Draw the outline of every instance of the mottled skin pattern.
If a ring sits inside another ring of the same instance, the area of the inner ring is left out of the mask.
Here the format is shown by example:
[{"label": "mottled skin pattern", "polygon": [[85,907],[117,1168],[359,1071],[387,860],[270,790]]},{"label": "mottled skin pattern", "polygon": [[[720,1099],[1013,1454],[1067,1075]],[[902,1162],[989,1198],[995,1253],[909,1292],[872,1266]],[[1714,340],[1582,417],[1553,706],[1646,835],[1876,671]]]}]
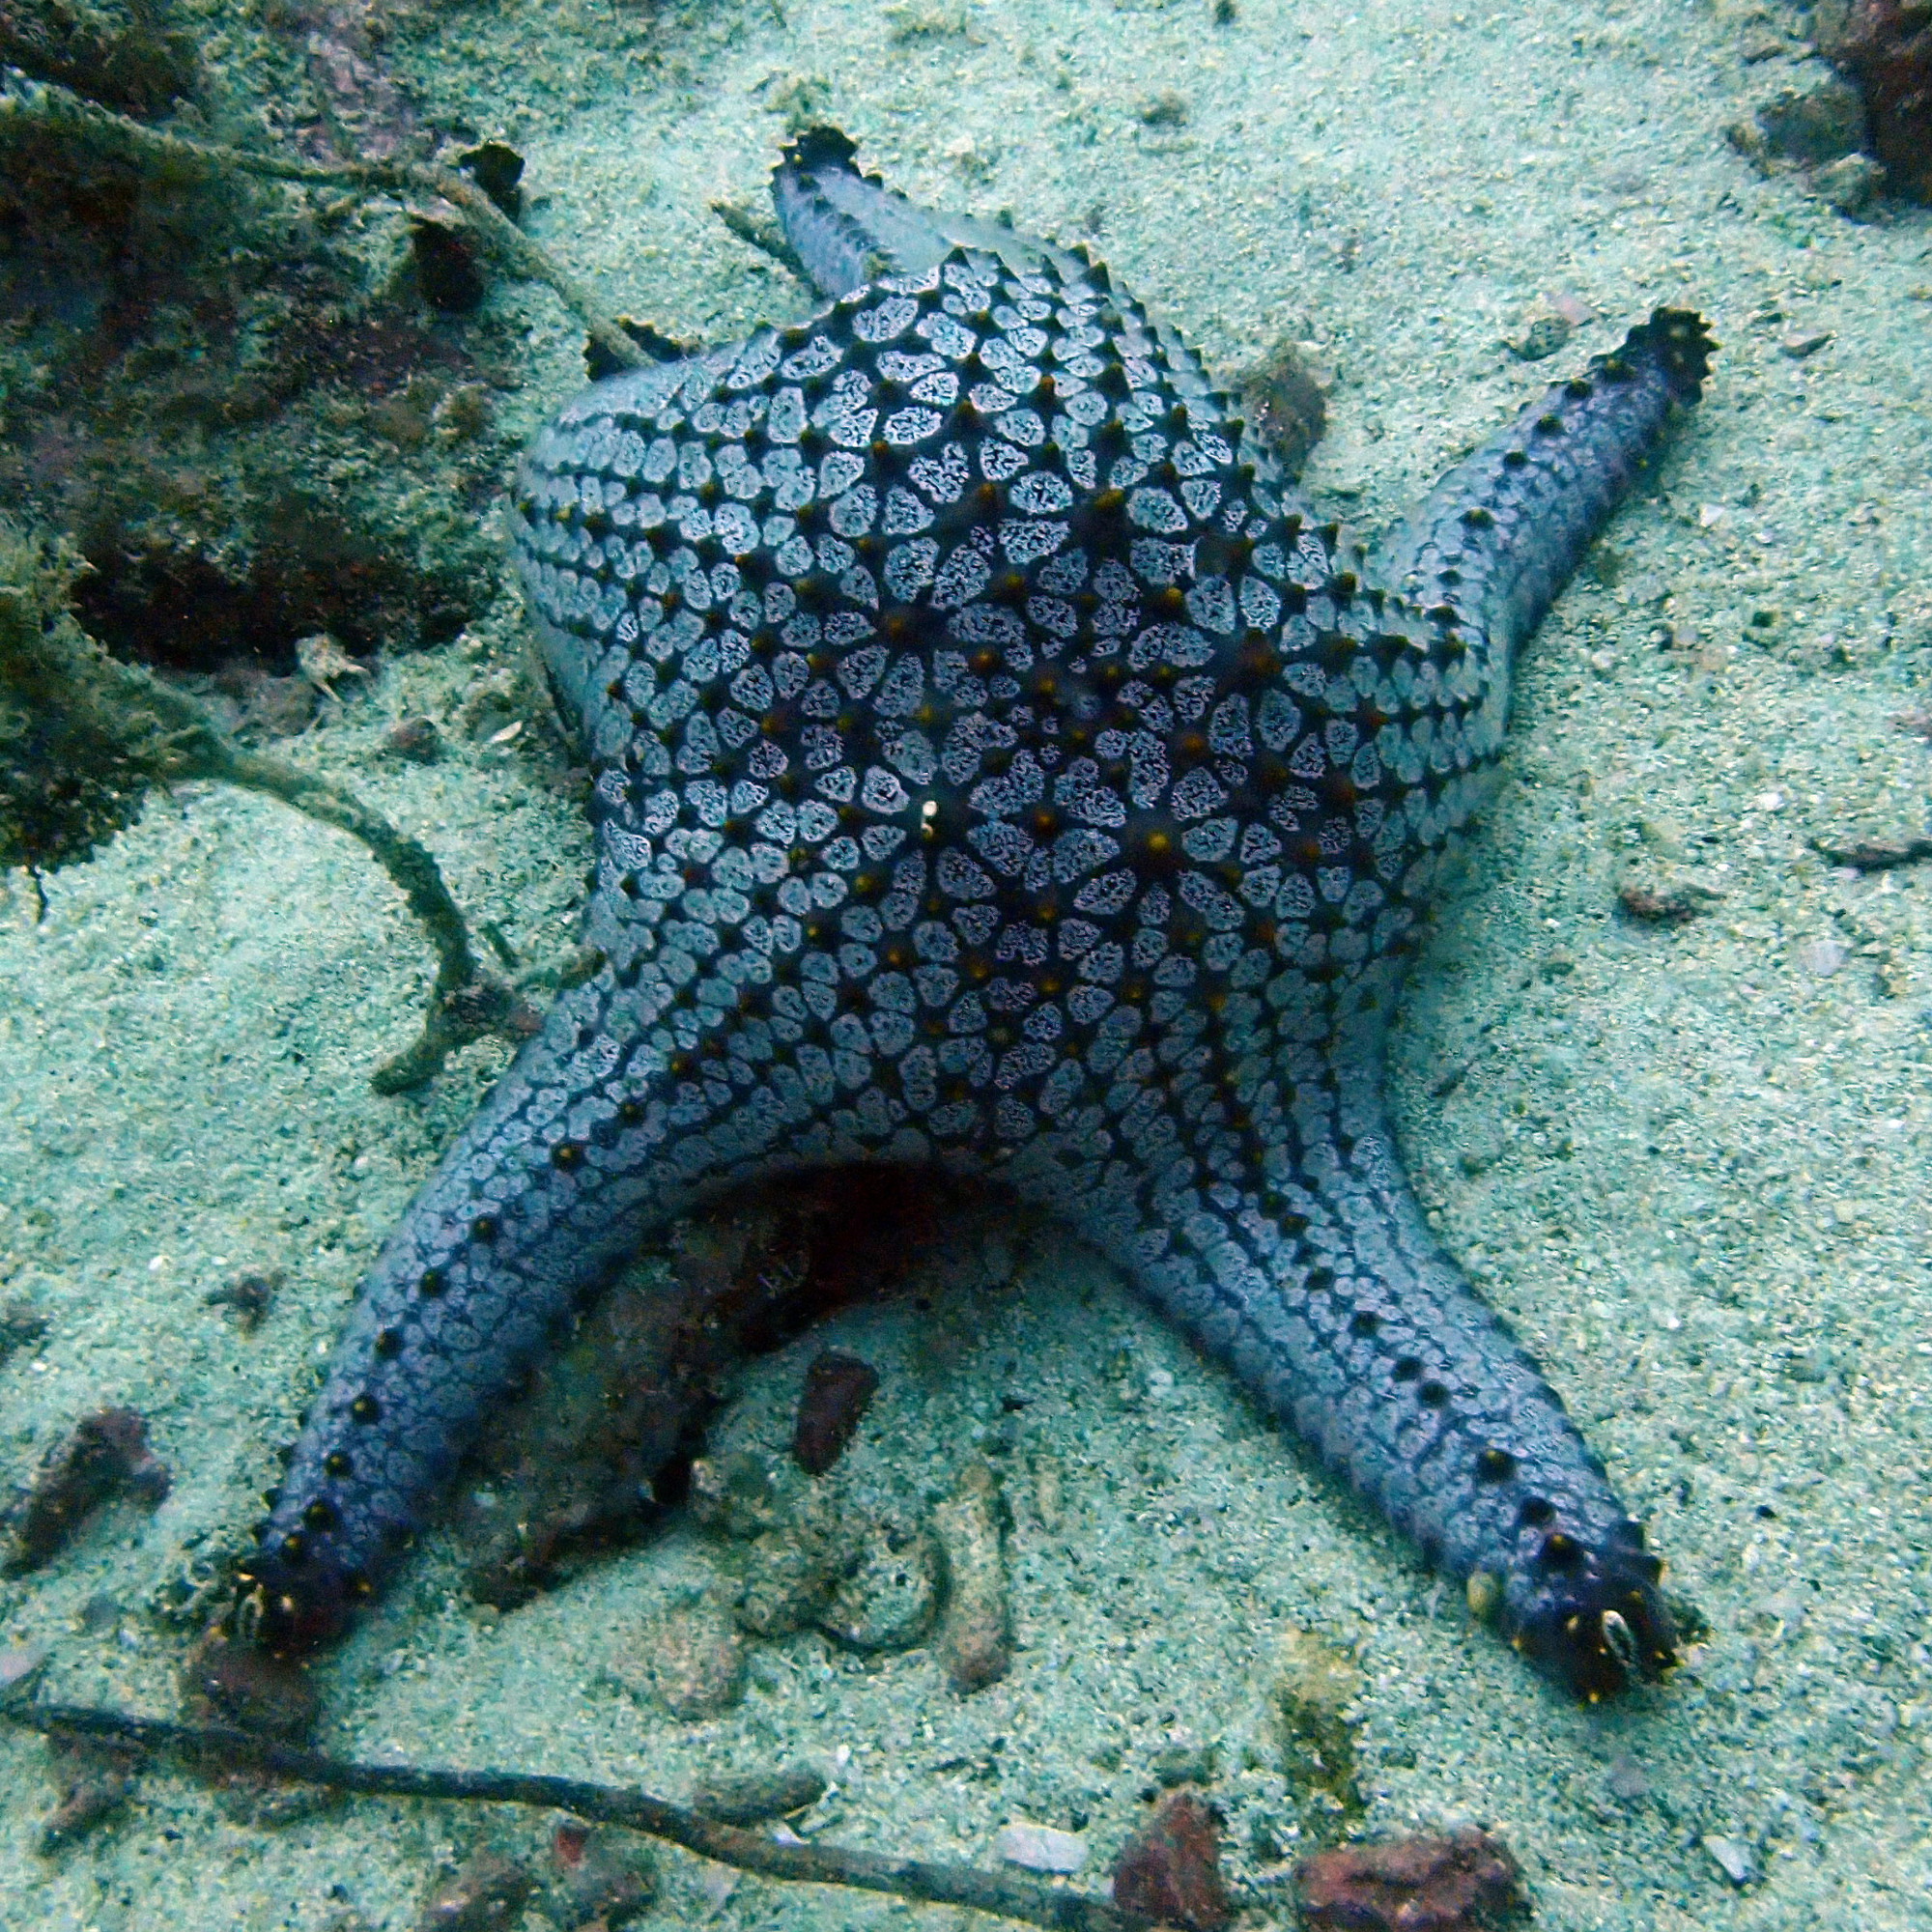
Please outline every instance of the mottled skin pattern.
[{"label": "mottled skin pattern", "polygon": [[1664,310],[1449,474],[1376,568],[1343,556],[1243,435],[1191,355],[1079,253],[912,208],[858,175],[842,138],[821,132],[789,152],[775,189],[793,244],[835,301],[810,321],[713,355],[612,377],[579,396],[529,451],[515,492],[515,539],[551,678],[596,771],[595,979],[566,993],[412,1206],[365,1284],[250,1567],[272,1637],[312,1641],[367,1589],[553,1322],[645,1236],[721,1189],[825,1165],[880,1160],[988,1175],[1064,1214],[1439,1566],[1539,1665],[1591,1695],[1668,1663],[1674,1638],[1640,1535],[1545,1379],[1431,1236],[1404,1175],[1381,1102],[1384,1032],[1437,866],[1502,742],[1511,660],[1706,366],[1698,320]]}]

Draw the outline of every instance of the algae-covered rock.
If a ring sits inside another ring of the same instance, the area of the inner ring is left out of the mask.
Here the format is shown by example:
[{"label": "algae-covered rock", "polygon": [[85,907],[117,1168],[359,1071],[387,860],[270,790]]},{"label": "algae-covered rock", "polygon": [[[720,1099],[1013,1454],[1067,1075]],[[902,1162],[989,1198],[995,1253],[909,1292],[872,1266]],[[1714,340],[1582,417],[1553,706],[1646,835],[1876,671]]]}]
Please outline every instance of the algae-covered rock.
[{"label": "algae-covered rock", "polygon": [[73,559],[64,552],[48,556],[0,525],[0,866],[48,871],[90,856],[97,847],[138,818],[154,769],[160,723],[139,701],[130,679],[76,623],[67,605]]}]

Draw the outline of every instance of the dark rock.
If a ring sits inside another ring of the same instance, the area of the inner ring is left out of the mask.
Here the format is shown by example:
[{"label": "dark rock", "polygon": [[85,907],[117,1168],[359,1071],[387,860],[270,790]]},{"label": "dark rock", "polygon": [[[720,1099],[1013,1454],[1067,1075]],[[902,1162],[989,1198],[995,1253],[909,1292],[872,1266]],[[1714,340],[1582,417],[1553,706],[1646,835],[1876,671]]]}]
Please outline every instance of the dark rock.
[{"label": "dark rock", "polygon": [[131,1759],[126,1754],[90,1743],[58,1739],[48,1742],[49,1764],[60,1795],[54,1810],[43,1821],[37,1848],[46,1857],[73,1842],[125,1805],[132,1791]]},{"label": "dark rock", "polygon": [[522,155],[503,141],[490,140],[459,156],[457,164],[470,176],[501,212],[513,221],[520,217],[523,206],[523,194],[520,185],[526,163]]},{"label": "dark rock", "polygon": [[13,1575],[38,1568],[64,1548],[96,1507],[123,1492],[151,1510],[167,1497],[171,1475],[148,1446],[143,1419],[131,1409],[103,1409],[81,1419],[64,1441],[49,1452],[35,1479],[17,1502],[12,1520],[12,1546],[4,1567]]},{"label": "dark rock", "polygon": [[658,1875],[649,1855],[641,1848],[575,1819],[557,1826],[552,1839],[552,1856],[558,1877],[552,1889],[550,1916],[569,1932],[599,1932],[627,1923],[650,1908],[658,1892]]},{"label": "dark rock", "polygon": [[1870,129],[1872,150],[1887,169],[1891,188],[1920,201],[1932,202],[1932,9],[1918,0],[1827,0],[1816,9],[1814,31],[1820,51],[1854,81],[1861,96]]},{"label": "dark rock", "polygon": [[1518,1865],[1504,1845],[1479,1831],[1466,1829],[1443,1837],[1416,1836],[1379,1843],[1345,1846],[1317,1855],[1299,1866],[1296,1875],[1304,1922],[1315,1932],[1488,1932],[1527,1913]]},{"label": "dark rock", "polygon": [[1182,1790],[1164,1799],[1148,1824],[1124,1845],[1115,1867],[1112,1895],[1117,1907],[1141,1913],[1164,1924],[1187,1928],[1187,1932],[1216,1932],[1232,1919],[1232,1908],[1218,1867],[1219,1826],[1213,1810],[1197,1796]]},{"label": "dark rock", "polygon": [[487,284],[475,245],[466,224],[458,217],[419,212],[412,217],[411,242],[417,290],[431,309],[449,314],[469,314],[481,305]]},{"label": "dark rock", "polygon": [[791,1451],[798,1464],[811,1475],[823,1475],[841,1457],[880,1382],[876,1371],[861,1357],[830,1350],[816,1357],[808,1368],[796,1416]]},{"label": "dark rock", "polygon": [[475,1855],[458,1871],[440,1886],[417,1921],[417,1932],[493,1932],[517,1925],[534,1888],[530,1874],[522,1865],[488,1847]]}]

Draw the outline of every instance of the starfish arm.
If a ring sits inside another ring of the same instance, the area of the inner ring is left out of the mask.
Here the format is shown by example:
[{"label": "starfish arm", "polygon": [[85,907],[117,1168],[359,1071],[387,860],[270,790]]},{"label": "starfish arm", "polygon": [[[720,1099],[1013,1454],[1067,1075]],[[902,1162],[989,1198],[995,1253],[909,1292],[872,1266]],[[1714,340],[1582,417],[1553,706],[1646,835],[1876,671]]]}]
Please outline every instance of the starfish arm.
[{"label": "starfish arm", "polygon": [[642,1235],[676,1214],[708,1165],[713,1145],[686,1123],[711,1111],[668,1071],[667,1055],[649,1039],[648,1007],[609,969],[561,998],[413,1202],[364,1280],[246,1570],[274,1636],[301,1648],[334,1634],[355,1599],[371,1591],[497,1404],[549,1343],[556,1325]]},{"label": "starfish arm", "polygon": [[1342,1071],[1297,1097],[1298,1129],[1266,1187],[1179,1184],[1120,1203],[1094,1232],[1163,1310],[1182,1324],[1439,1570],[1468,1584],[1471,1605],[1546,1672],[1578,1694],[1601,1694],[1670,1663],[1675,1634],[1657,1586],[1660,1566],[1549,1383],[1430,1234],[1401,1166],[1372,1073]]},{"label": "starfish arm", "polygon": [[1582,375],[1551,387],[1471,457],[1451,469],[1391,540],[1384,580],[1485,663],[1489,680],[1504,694],[1513,652],[1534,632],[1596,534],[1650,461],[1672,409],[1697,401],[1713,345],[1701,318],[1688,311],[1659,308],[1614,353],[1594,358]]}]

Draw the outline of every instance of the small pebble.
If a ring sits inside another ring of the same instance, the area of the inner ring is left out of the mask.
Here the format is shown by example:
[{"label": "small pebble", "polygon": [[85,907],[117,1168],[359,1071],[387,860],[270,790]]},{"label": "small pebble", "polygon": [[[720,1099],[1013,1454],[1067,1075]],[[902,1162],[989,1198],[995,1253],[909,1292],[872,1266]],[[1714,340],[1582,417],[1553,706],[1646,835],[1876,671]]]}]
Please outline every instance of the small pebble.
[{"label": "small pebble", "polygon": [[384,741],[384,749],[390,754],[417,764],[429,764],[437,761],[441,753],[441,739],[434,722],[426,717],[412,716],[402,719],[390,728]]},{"label": "small pebble", "polygon": [[965,1695],[1005,1678],[1010,1666],[1009,1620],[1001,1520],[1002,1499],[996,1478],[984,1461],[973,1461],[962,1470],[952,1495],[934,1508],[933,1524],[945,1557],[948,1591],[939,1642],[940,1655],[952,1689]]},{"label": "small pebble", "polygon": [[880,1383],[876,1371],[860,1357],[830,1350],[815,1358],[807,1371],[794,1426],[791,1453],[799,1465],[811,1475],[822,1475],[834,1465],[845,1450]]},{"label": "small pebble", "polygon": [[556,1827],[550,1851],[557,1878],[552,1889],[549,1916],[568,1932],[604,1932],[636,1918],[651,1907],[659,1889],[655,1864],[645,1849],[613,1833],[572,1819]]},{"label": "small pebble", "polygon": [[995,1851],[1005,1862],[1032,1870],[1066,1874],[1080,1870],[1089,1851],[1083,1835],[1030,1822],[1017,1821],[1005,1826],[996,1836]]},{"label": "small pebble", "polygon": [[477,1853],[437,1889],[417,1922],[417,1932],[494,1932],[518,1925],[524,1906],[534,1891],[534,1883],[525,1866],[487,1847]]},{"label": "small pebble", "polygon": [[1706,1833],[1701,1840],[1704,1849],[1731,1884],[1742,1887],[1750,1882],[1754,1875],[1754,1866],[1747,1849],[1739,1840],[1723,1835]]},{"label": "small pebble", "polygon": [[1219,1825],[1211,1808],[1196,1795],[1181,1791],[1164,1799],[1148,1824],[1126,1842],[1116,1865],[1111,1893],[1116,1905],[1190,1932],[1218,1932],[1232,1918],[1232,1908],[1218,1866]]},{"label": "small pebble", "polygon": [[1646,1796],[1650,1789],[1650,1780],[1642,1766],[1627,1754],[1620,1751],[1613,1759],[1609,1768],[1606,1781],[1611,1794],[1620,1801],[1631,1802]]}]

